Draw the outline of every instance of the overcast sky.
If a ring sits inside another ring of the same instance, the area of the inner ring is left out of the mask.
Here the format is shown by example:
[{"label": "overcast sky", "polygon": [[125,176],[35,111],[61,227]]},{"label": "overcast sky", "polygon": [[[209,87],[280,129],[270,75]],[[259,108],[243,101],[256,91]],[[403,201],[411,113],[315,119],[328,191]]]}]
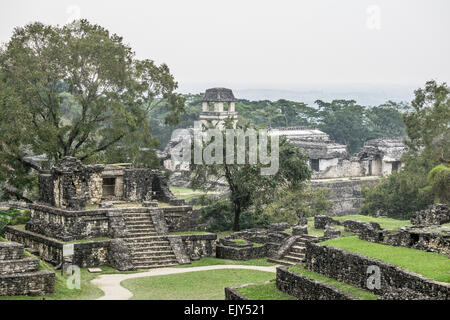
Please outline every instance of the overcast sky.
[{"label": "overcast sky", "polygon": [[0,2],[0,42],[7,42],[14,28],[37,20],[49,24],[64,24],[78,17],[86,18],[124,37],[125,41],[134,49],[139,58],[150,58],[159,63],[166,62],[182,88],[193,86],[236,86],[254,88],[292,88],[303,85],[389,84],[410,85],[422,85],[429,79],[450,82],[450,43],[449,39],[450,23],[450,0],[389,0],[385,1],[345,0],[276,1],[254,0],[178,0],[79,1],[75,0],[42,1],[8,0]]}]

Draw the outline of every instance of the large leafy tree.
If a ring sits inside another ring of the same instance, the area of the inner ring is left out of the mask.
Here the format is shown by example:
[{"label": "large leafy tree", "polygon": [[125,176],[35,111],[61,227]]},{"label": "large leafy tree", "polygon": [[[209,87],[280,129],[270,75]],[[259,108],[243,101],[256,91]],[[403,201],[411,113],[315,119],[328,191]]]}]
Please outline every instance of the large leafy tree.
[{"label": "large leafy tree", "polygon": [[432,80],[426,83],[424,88],[420,88],[415,91],[415,98],[412,102],[412,108],[404,114],[403,118],[408,136],[407,144],[414,153],[423,150],[422,154],[425,156],[430,156],[439,161],[445,163],[450,163],[450,89],[446,83],[438,84],[436,81]]},{"label": "large leafy tree", "polygon": [[65,26],[50,26],[35,22],[22,28],[16,28],[10,40],[0,51],[0,106],[2,115],[0,119],[0,172],[3,185],[20,189],[33,183],[25,180],[24,175],[31,167],[40,168],[26,159],[27,154],[45,154],[52,163],[66,156],[75,156],[85,162],[106,161],[109,156],[119,160],[136,162],[140,165],[155,165],[154,153],[143,159],[139,155],[139,150],[155,145],[148,119],[148,113],[158,105],[164,105],[168,112],[165,120],[169,123],[176,122],[184,108],[184,98],[174,92],[177,85],[166,64],[158,65],[151,60],[138,60],[130,47],[123,43],[122,38],[100,26],[82,20]]},{"label": "large leafy tree", "polygon": [[434,201],[447,202],[449,198],[448,191],[450,189],[449,182],[448,165],[450,157],[449,149],[450,133],[450,90],[445,83],[439,84],[434,81],[428,81],[424,87],[415,91],[415,97],[409,109],[403,115],[407,137],[405,141],[410,150],[402,156],[402,160],[405,165],[401,171],[386,178],[376,186],[363,190],[364,200],[362,212],[369,214],[380,213],[399,218],[409,218],[412,213],[425,207]]},{"label": "large leafy tree", "polygon": [[[259,158],[256,164],[251,164],[248,159],[249,149],[249,142],[245,144],[245,148],[246,160],[244,164],[237,164],[237,153],[234,154],[235,160],[233,164],[227,164],[227,162],[210,164],[203,163],[191,165],[193,176],[191,183],[193,187],[200,188],[209,185],[212,179],[223,179],[228,186],[230,193],[230,201],[233,207],[234,215],[233,230],[238,231],[240,227],[240,221],[241,213],[253,206],[261,207],[262,205],[270,203],[274,200],[275,191],[280,188],[299,188],[305,180],[309,179],[311,174],[310,170],[308,166],[306,156],[301,153],[296,146],[290,143],[282,137],[279,142],[279,169],[274,175],[261,175],[261,168],[266,166],[261,163]],[[226,155],[226,139],[224,133],[223,138],[223,154]],[[235,150],[237,150],[236,144],[238,140],[234,140]],[[238,129],[247,130],[246,126]]]}]

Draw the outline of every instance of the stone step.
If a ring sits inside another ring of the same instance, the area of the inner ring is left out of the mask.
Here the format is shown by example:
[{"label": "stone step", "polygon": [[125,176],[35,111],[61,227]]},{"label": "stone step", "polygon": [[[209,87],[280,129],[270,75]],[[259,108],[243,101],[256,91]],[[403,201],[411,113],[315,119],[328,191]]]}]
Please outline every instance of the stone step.
[{"label": "stone step", "polygon": [[157,236],[157,233],[155,232],[149,232],[133,231],[129,231],[128,233],[128,237],[131,238],[138,238],[150,236]]},{"label": "stone step", "polygon": [[178,263],[176,262],[166,262],[168,263],[154,264],[144,264],[146,263],[138,264],[134,264],[135,268],[140,269],[145,269],[158,268],[162,268],[174,266],[178,265]]},{"label": "stone step", "polygon": [[153,223],[151,221],[145,220],[147,221],[130,221],[126,222],[127,226],[153,226]]},{"label": "stone step", "polygon": [[128,248],[129,247],[133,250],[135,250],[152,249],[156,251],[161,248],[167,249],[172,248],[168,243],[162,242],[156,242],[158,243],[150,242],[140,242],[136,243],[128,244]]},{"label": "stone step", "polygon": [[128,241],[129,242],[143,242],[147,241],[152,242],[158,241],[159,242],[164,241],[168,243],[170,243],[169,242],[165,236],[144,236],[146,237],[134,238],[125,238],[124,240]]},{"label": "stone step", "polygon": [[304,258],[305,260],[305,255],[304,253],[300,253],[290,252],[286,255],[288,256],[295,257],[303,260]]},{"label": "stone step", "polygon": [[145,250],[141,251],[133,251],[130,255],[134,258],[145,257],[152,258],[150,257],[165,256],[172,256],[174,255],[172,251],[173,250],[156,251],[152,251]]},{"label": "stone step", "polygon": [[155,256],[157,255],[139,256],[134,256],[133,255],[132,260],[137,262],[142,261],[156,261],[172,259],[176,259],[176,258],[172,251],[171,254],[161,255]]},{"label": "stone step", "polygon": [[140,224],[127,224],[127,228],[130,229],[144,229],[142,228],[150,229],[154,229],[155,231],[155,227],[154,225],[149,223],[148,224],[142,223],[138,223]]},{"label": "stone step", "polygon": [[299,263],[303,262],[303,258],[302,260],[301,258],[289,255],[287,255],[283,257],[283,259],[294,262],[295,263]]},{"label": "stone step", "polygon": [[280,265],[289,266],[294,266],[295,264],[289,261],[280,260],[278,259],[268,258],[267,261],[273,263]]},{"label": "stone step", "polygon": [[172,252],[172,247],[168,245],[166,246],[133,246],[133,248],[131,248],[132,253],[140,252],[144,253],[149,252]]},{"label": "stone step", "polygon": [[153,223],[149,218],[145,217],[131,217],[123,219],[126,222],[124,223],[128,225],[130,223],[149,223],[153,224]]},{"label": "stone step", "polygon": [[303,246],[299,246],[295,245],[291,247],[290,252],[301,253],[305,253],[306,249],[307,248]]}]

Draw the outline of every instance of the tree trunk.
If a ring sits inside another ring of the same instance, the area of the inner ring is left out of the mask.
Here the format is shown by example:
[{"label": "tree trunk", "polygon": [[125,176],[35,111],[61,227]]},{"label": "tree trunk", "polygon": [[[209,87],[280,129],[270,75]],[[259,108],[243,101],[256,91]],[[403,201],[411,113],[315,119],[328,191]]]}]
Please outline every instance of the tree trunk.
[{"label": "tree trunk", "polygon": [[234,205],[235,209],[235,213],[234,222],[233,231],[239,231],[239,220],[241,212],[241,208],[239,204],[236,204]]}]

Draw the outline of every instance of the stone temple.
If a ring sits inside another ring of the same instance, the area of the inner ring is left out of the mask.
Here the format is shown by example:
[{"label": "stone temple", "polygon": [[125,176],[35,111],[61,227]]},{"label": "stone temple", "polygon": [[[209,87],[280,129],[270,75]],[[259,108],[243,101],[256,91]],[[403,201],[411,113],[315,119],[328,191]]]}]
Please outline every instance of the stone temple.
[{"label": "stone temple", "polygon": [[[77,158],[65,157],[49,171],[39,174],[39,202],[28,205],[32,216],[24,228],[8,226],[4,234],[7,239],[21,244],[30,252],[59,267],[63,262],[81,267],[93,267],[108,265],[119,270],[141,269],[191,263],[191,259],[215,255],[216,234],[188,235],[175,235],[169,233],[190,231],[195,223],[192,219],[192,207],[185,205],[184,200],[176,198],[169,189],[165,175],[160,171],[143,168],[131,168],[125,165],[83,165]],[[73,254],[64,259],[64,249],[68,244],[73,245]]]}]

